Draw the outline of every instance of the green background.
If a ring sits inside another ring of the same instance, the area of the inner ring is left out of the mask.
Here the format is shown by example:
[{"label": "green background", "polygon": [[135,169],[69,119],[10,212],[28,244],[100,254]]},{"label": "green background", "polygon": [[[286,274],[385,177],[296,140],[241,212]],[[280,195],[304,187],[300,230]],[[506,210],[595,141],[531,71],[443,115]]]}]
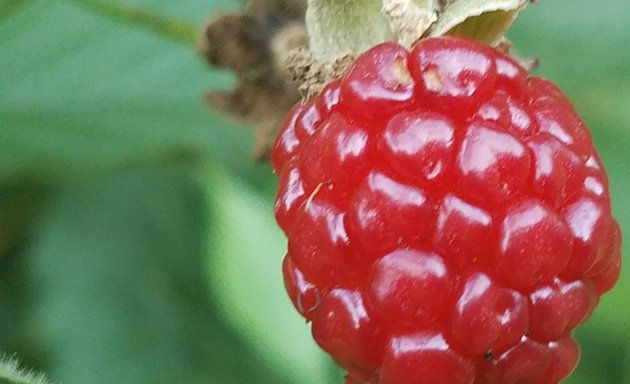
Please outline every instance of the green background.
[{"label": "green background", "polygon": [[[285,243],[271,216],[275,179],[268,166],[256,165],[249,158],[252,136],[248,130],[225,121],[202,104],[204,90],[231,86],[230,74],[210,69],[197,56],[193,46],[103,14],[72,0],[0,0],[0,350],[19,355],[26,364],[48,373],[52,381],[67,383],[299,383],[304,384],[341,383],[341,375],[311,341],[307,326],[298,318],[284,294],[279,269]],[[542,2],[527,9],[509,34],[520,54],[538,57],[542,64],[537,72],[553,79],[567,92],[591,129],[609,172],[616,216],[627,234],[630,227],[630,48],[630,1],[555,0]],[[603,298],[593,318],[577,332],[583,351],[581,366],[568,384],[630,383],[630,279],[625,273],[615,290]],[[218,10],[236,10],[239,4],[229,0],[116,0],[118,4],[150,10],[197,26]]]}]

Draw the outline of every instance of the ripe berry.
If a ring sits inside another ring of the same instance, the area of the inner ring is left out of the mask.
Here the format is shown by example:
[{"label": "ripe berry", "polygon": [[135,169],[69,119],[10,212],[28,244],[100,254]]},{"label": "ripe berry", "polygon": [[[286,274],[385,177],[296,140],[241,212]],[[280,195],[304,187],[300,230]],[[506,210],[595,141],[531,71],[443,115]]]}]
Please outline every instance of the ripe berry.
[{"label": "ripe berry", "polygon": [[305,104],[293,108],[274,147],[273,164],[281,179],[276,204],[276,218],[290,241],[283,268],[287,290],[298,311],[311,323],[314,338],[348,373],[347,384],[556,384],[570,374],[577,364],[580,351],[570,334],[588,318],[602,294],[611,289],[619,275],[621,234],[611,212],[607,177],[589,133],[562,92],[547,80],[531,76],[508,56],[463,38],[444,37],[422,40],[410,52],[395,43],[380,44],[359,57],[346,75]]}]

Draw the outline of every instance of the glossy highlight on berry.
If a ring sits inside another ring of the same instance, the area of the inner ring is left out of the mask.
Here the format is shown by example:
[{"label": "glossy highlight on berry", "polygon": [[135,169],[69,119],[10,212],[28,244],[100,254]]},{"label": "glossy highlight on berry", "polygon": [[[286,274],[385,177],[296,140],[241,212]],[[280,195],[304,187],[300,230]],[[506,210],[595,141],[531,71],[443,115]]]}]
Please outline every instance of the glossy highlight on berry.
[{"label": "glossy highlight on berry", "polygon": [[621,258],[621,231],[611,213],[607,176],[589,132],[564,94],[548,80],[533,76],[507,55],[462,38],[442,37],[422,40],[410,51],[394,43],[379,44],[357,58],[344,77],[329,84],[320,95],[292,109],[278,137],[272,159],[281,181],[275,207],[277,221],[288,237],[288,250],[283,267],[286,289],[296,309],[312,324],[313,337],[347,372],[347,384],[558,384],[571,373],[579,362],[579,349],[571,333],[591,315],[601,295],[610,290],[619,277]]}]

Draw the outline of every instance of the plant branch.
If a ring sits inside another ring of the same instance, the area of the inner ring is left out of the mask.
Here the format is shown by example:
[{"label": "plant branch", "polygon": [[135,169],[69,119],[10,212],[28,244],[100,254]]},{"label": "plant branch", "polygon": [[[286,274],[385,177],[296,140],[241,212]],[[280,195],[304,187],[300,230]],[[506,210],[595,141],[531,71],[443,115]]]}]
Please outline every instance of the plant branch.
[{"label": "plant branch", "polygon": [[190,23],[173,20],[164,15],[159,14],[147,9],[136,7],[131,7],[102,0],[68,0],[91,11],[96,14],[107,17],[120,22],[139,27],[148,29],[160,35],[176,41],[183,42],[189,44],[195,44],[198,37],[198,28]]},{"label": "plant branch", "polygon": [[5,0],[0,3],[0,22],[29,2],[26,0]]},{"label": "plant branch", "polygon": [[16,358],[3,355],[0,359],[0,379],[12,384],[50,384],[44,374],[38,374],[28,370],[21,368],[19,362]]}]

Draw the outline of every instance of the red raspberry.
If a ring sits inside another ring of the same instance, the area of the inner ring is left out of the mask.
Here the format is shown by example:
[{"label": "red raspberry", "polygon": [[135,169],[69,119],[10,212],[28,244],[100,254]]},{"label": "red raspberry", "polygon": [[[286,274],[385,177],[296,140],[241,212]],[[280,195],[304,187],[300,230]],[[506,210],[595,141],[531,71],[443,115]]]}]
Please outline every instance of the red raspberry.
[{"label": "red raspberry", "polygon": [[296,309],[312,323],[313,337],[348,372],[346,383],[395,384],[555,384],[570,374],[577,364],[580,350],[571,337],[572,331],[589,317],[601,294],[611,289],[619,276],[621,235],[611,211],[607,177],[588,131],[562,92],[547,80],[532,76],[506,55],[462,38],[445,37],[423,40],[409,52],[395,43],[380,44],[359,57],[344,78],[329,85],[320,95],[293,109],[276,143],[272,162],[281,179],[276,204],[276,219],[289,238],[289,251],[284,263],[285,284]]}]

